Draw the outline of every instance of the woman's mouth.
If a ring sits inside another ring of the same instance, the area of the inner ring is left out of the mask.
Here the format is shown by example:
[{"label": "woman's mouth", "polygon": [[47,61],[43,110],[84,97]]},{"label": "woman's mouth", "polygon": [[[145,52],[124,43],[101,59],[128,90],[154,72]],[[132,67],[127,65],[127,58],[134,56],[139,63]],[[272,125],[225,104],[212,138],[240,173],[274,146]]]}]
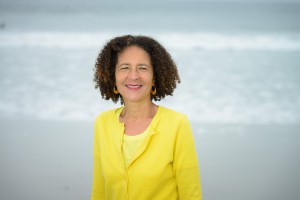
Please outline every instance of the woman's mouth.
[{"label": "woman's mouth", "polygon": [[137,90],[141,88],[142,86],[143,85],[133,84],[127,84],[125,85],[128,89],[133,90]]}]

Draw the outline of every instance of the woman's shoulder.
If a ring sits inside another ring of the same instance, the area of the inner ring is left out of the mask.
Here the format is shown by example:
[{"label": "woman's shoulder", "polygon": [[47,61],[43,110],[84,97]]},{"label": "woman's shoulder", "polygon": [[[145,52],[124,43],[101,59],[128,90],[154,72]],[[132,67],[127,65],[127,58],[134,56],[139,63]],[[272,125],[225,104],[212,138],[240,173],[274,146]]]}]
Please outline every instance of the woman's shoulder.
[{"label": "woman's shoulder", "polygon": [[159,106],[161,110],[161,112],[163,116],[164,117],[169,118],[178,119],[178,120],[187,118],[187,115],[179,111],[169,108],[163,106]]},{"label": "woman's shoulder", "polygon": [[158,126],[161,131],[165,131],[172,132],[171,130],[173,130],[175,134],[175,136],[178,132],[176,131],[180,128],[183,130],[189,130],[190,124],[190,122],[186,114],[183,113],[179,111],[173,109],[162,107],[160,107],[161,111],[160,109],[161,116],[160,117],[160,122]]},{"label": "woman's shoulder", "polygon": [[124,107],[120,107],[116,108],[110,109],[103,111],[96,116],[96,121],[102,120],[106,120],[110,118],[115,117],[117,112],[123,108]]}]

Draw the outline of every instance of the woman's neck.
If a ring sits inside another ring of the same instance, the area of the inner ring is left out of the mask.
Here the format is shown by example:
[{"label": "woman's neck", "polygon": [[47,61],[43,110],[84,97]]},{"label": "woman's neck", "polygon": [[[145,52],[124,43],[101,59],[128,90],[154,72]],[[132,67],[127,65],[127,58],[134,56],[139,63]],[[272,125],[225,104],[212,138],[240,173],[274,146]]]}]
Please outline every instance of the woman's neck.
[{"label": "woman's neck", "polygon": [[136,119],[149,118],[153,118],[157,110],[157,106],[153,103],[151,101],[148,103],[141,104],[139,103],[126,103],[124,108],[120,116],[124,119]]}]

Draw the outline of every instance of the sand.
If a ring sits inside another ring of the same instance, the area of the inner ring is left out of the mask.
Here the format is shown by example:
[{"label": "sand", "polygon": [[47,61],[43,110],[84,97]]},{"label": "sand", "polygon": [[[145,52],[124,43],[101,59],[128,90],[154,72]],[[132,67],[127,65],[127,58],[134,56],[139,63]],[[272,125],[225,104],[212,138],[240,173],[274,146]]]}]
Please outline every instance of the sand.
[{"label": "sand", "polygon": [[201,177],[203,193],[203,199],[214,200],[275,200],[285,199],[294,200],[299,199],[300,193],[299,189],[300,183],[300,142],[299,125],[249,125],[245,126],[237,125],[209,126],[203,127],[203,131],[198,138],[199,142],[198,149],[201,168]]},{"label": "sand", "polygon": [[[195,135],[196,145],[200,163],[203,199],[212,200],[254,200],[281,199],[296,200],[300,195],[299,187],[300,183],[300,136],[299,131],[300,125],[200,125],[192,123]],[[89,199],[90,195],[92,176],[92,158],[93,126],[92,122],[68,121],[48,121],[21,119],[1,119],[0,150],[1,161],[0,172],[0,199],[7,200],[76,200]]]},{"label": "sand", "polygon": [[30,120],[1,120],[1,166],[0,174],[1,178],[0,185],[0,200],[64,200],[89,199],[90,193],[92,174],[92,134],[93,129],[91,123],[77,122],[34,121]]}]

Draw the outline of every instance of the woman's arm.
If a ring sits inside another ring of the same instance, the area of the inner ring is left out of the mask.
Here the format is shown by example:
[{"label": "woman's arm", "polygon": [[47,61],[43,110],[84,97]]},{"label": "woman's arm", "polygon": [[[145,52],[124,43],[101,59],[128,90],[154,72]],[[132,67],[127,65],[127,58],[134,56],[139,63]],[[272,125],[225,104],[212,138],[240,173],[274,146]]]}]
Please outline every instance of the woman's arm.
[{"label": "woman's arm", "polygon": [[201,200],[202,196],[200,182],[200,175],[198,161],[191,127],[190,123],[185,115],[181,121],[179,127],[175,143],[174,152],[174,161],[173,166],[176,178],[180,200]]},{"label": "woman's arm", "polygon": [[99,134],[97,126],[97,122],[96,120],[94,127],[94,138],[93,157],[93,178],[92,187],[91,200],[101,200],[105,199],[104,182],[103,175],[102,177],[101,170],[101,164],[100,153]]}]

